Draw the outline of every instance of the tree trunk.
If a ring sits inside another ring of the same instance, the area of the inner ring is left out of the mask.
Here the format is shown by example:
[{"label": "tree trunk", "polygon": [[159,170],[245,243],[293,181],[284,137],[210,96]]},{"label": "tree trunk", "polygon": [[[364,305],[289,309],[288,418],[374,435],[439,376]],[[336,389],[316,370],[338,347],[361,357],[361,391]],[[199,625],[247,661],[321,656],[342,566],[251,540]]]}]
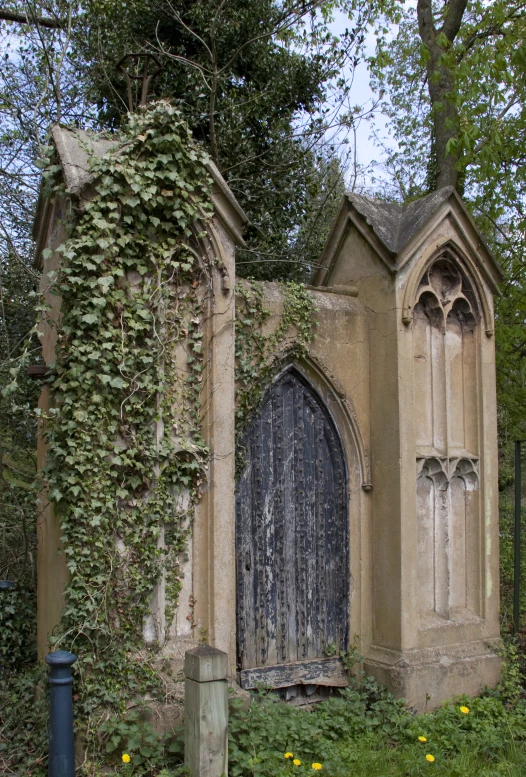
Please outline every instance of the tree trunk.
[{"label": "tree trunk", "polygon": [[458,152],[446,151],[449,140],[458,137],[459,125],[454,92],[455,86],[454,73],[451,65],[444,56],[448,52],[460,28],[463,14],[468,0],[449,0],[442,27],[437,31],[434,22],[432,8],[432,0],[418,0],[417,13],[420,36],[429,53],[427,64],[427,80],[432,109],[438,173],[436,185],[437,189],[447,186],[459,187],[459,173],[457,169],[459,158]]}]

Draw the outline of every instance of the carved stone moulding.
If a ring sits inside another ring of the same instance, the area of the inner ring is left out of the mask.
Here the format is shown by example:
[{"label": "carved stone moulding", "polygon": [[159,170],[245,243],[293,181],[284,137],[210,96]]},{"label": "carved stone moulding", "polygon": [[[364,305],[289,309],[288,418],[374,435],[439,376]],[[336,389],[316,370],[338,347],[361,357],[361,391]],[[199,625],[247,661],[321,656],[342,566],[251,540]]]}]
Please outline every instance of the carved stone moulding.
[{"label": "carved stone moulding", "polygon": [[421,268],[410,277],[406,287],[403,303],[402,322],[407,326],[412,323],[415,310],[419,304],[426,303],[429,309],[442,314],[444,320],[452,311],[462,320],[466,320],[473,324],[478,323],[482,315],[487,336],[493,336],[493,318],[484,287],[473,263],[455,245],[448,243],[440,248],[426,263],[423,270]]},{"label": "carved stone moulding", "polygon": [[437,484],[441,482],[448,484],[455,477],[460,477],[471,482],[479,483],[479,461],[477,457],[456,456],[450,457],[432,456],[417,456],[416,463],[416,470],[417,478],[422,477],[428,477],[434,480]]},{"label": "carved stone moulding", "polygon": [[418,310],[422,312],[444,332],[449,317],[455,317],[462,324],[473,330],[479,317],[474,293],[466,278],[462,276],[458,267],[446,254],[434,262],[425,272],[418,287],[415,308],[415,315]]}]

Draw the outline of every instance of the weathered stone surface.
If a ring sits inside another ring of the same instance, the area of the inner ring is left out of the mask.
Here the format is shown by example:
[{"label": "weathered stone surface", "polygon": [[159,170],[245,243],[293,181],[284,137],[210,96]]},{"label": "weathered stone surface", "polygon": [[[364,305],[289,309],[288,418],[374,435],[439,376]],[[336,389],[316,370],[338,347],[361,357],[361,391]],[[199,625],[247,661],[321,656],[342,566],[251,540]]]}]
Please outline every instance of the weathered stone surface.
[{"label": "weathered stone surface", "polygon": [[338,273],[332,276],[332,269],[347,237],[347,232],[351,229],[353,245],[353,268],[359,272],[367,243],[376,260],[383,261],[391,271],[399,271],[423,242],[429,241],[434,224],[447,219],[462,242],[467,245],[467,251],[489,283],[493,293],[498,293],[498,284],[503,278],[502,271],[458,194],[452,187],[446,187],[419,200],[404,206],[350,193],[345,195],[313,278],[313,285],[327,287],[353,284],[351,277],[360,277],[356,274],[343,279]]},{"label": "weathered stone surface", "polygon": [[345,200],[329,238],[313,283],[320,286],[357,285],[359,300],[368,311],[370,344],[370,445],[372,469],[370,556],[362,558],[365,579],[371,582],[370,626],[359,633],[367,670],[423,710],[429,693],[432,707],[456,693],[473,693],[498,681],[500,661],[495,651],[499,638],[497,465],[493,297],[502,273],[455,192],[444,190],[404,208],[352,197]]},{"label": "weathered stone surface", "polygon": [[51,133],[63,171],[65,183],[72,194],[79,195],[85,186],[92,181],[89,163],[90,156],[101,157],[117,144],[113,139],[82,130],[71,130],[63,128],[59,125],[55,125],[52,129]]},{"label": "weathered stone surface", "polygon": [[[51,132],[67,187],[74,196],[81,196],[92,182],[93,176],[90,170],[89,160],[91,156],[101,157],[116,146],[117,142],[114,138],[78,129],[73,130],[64,128],[59,125],[55,125]],[[216,214],[230,234],[235,243],[239,245],[244,245],[242,234],[243,227],[248,223],[248,218],[242,209],[213,161],[209,160],[207,168],[215,184],[213,195]]]},{"label": "weathered stone surface", "polygon": [[[316,520],[290,532],[286,561],[291,571],[287,586],[314,573],[321,583],[300,586],[295,592],[312,599],[288,613],[292,626],[305,608],[316,613],[294,645],[316,645],[308,667],[301,657],[280,659],[277,650],[251,662],[242,657],[236,627],[236,565],[260,563],[251,584],[280,573],[263,554],[253,553],[249,534],[236,547],[234,457],[235,245],[242,245],[241,229],[246,218],[214,166],[216,216],[199,248],[220,259],[209,288],[203,288],[204,319],[203,432],[211,451],[209,477],[194,519],[177,613],[172,624],[164,623],[164,584],[155,591],[144,636],[164,643],[164,657],[181,669],[185,651],[203,639],[228,654],[228,673],[231,681],[240,668],[247,688],[259,677],[274,686],[335,682],[337,658],[328,659],[323,649],[339,650],[358,634],[366,669],[419,709],[432,707],[456,693],[475,693],[499,678],[497,463],[493,301],[502,273],[455,191],[446,188],[404,208],[357,195],[346,195],[313,278],[314,315],[313,339],[305,355],[295,356],[293,334],[274,355],[274,378],[292,370],[309,389],[290,409],[298,426],[292,437],[302,442],[291,446],[262,431],[265,447],[260,459],[265,464],[283,444],[291,463],[280,468],[287,476],[283,516],[299,521],[301,501],[326,492],[323,480],[332,469],[321,460],[335,453],[316,418],[320,407],[339,437],[345,466],[347,526],[340,530],[340,556],[345,556],[344,593],[333,586],[334,597],[314,602],[327,588],[323,576],[330,564],[309,561],[316,549]],[[66,557],[59,555],[60,529],[50,505],[39,519],[38,597],[39,644],[44,652],[48,635],[60,616]],[[113,141],[55,127],[54,136],[68,186],[77,197],[89,196],[90,180],[84,141],[103,154]],[[59,221],[67,200],[41,203],[37,224],[38,254],[46,247],[55,249],[64,237]],[[261,492],[261,521],[252,539],[254,546],[276,547],[281,535],[272,500]],[[271,312],[263,330],[268,336],[277,330],[284,310],[284,296],[278,284],[262,283],[265,307]],[[335,646],[321,645],[323,604],[330,603],[332,620],[346,625],[347,639]],[[297,461],[313,430],[320,436],[313,448],[312,481],[298,500],[302,468]],[[46,364],[54,362],[54,329],[46,327],[43,345]],[[254,617],[269,619],[274,603],[265,594]],[[44,264],[44,273],[57,268],[58,256],[55,252]],[[60,300],[50,295],[53,316],[59,316]],[[39,440],[39,466],[45,461],[45,448]],[[264,489],[256,474],[251,489]],[[40,406],[49,407],[45,387]],[[279,639],[270,629],[269,645]],[[305,545],[295,549],[291,536]]]},{"label": "weathered stone surface", "polygon": [[[152,597],[151,611],[143,630],[146,641],[164,643],[164,655],[182,660],[185,650],[195,645],[204,634],[218,647],[225,649],[234,663],[235,659],[235,613],[223,608],[224,596],[228,603],[235,601],[234,515],[234,251],[236,245],[243,245],[242,230],[248,219],[215,166],[211,162],[208,169],[214,180],[213,197],[215,216],[208,224],[207,234],[196,246],[213,265],[211,281],[202,284],[205,367],[203,373],[201,402],[203,434],[210,449],[209,480],[195,516],[194,531],[189,543],[188,558],[183,564],[184,575],[179,607],[172,624],[165,624],[165,584],[162,579]],[[51,131],[69,194],[52,200],[41,197],[34,227],[34,235],[37,245],[35,264],[42,271],[41,288],[50,307],[50,321],[60,316],[60,297],[49,292],[48,272],[58,270],[60,257],[56,249],[67,237],[62,225],[72,197],[83,200],[93,196],[92,178],[88,162],[89,152],[101,156],[115,145],[112,139],[77,130],[70,130],[57,126]],[[67,579],[66,556],[60,552],[60,524],[51,504],[44,500],[37,524],[38,542],[38,642],[41,655],[47,653],[48,638],[59,621],[64,602],[63,591]],[[46,365],[55,363],[56,327],[44,320],[41,325],[43,354]],[[43,438],[39,435],[37,455],[39,469],[45,465],[46,451]],[[45,411],[49,410],[49,389],[45,385],[38,405]],[[43,260],[43,250],[51,248],[52,254]]]},{"label": "weathered stone surface", "polygon": [[453,193],[453,187],[446,187],[405,206],[386,202],[366,196],[354,194],[346,194],[347,199],[366,220],[389,251],[396,255],[424,225],[429,218],[435,214],[438,206]]}]

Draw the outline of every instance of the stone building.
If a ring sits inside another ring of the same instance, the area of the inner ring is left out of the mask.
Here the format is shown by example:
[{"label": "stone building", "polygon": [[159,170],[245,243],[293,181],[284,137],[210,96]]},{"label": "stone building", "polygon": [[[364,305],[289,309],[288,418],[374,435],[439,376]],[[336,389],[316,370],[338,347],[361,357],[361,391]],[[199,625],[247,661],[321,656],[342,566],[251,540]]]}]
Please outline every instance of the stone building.
[{"label": "stone building", "polygon": [[[215,217],[200,248],[222,258],[213,273],[213,293],[205,313],[207,379],[203,383],[203,430],[211,451],[207,486],[195,517],[179,605],[173,624],[165,624],[162,584],[155,593],[150,617],[144,627],[145,640],[161,640],[164,655],[177,663],[203,632],[211,644],[229,653],[232,677],[247,689],[259,682],[277,688],[343,686],[348,682],[339,655],[356,640],[367,671],[419,709],[429,708],[458,693],[474,694],[499,680],[499,622],[497,452],[493,299],[502,273],[456,192],[446,188],[404,207],[349,193],[344,198],[310,287],[315,304],[313,339],[304,355],[296,357],[291,336],[274,356],[273,375],[260,408],[244,433],[245,465],[236,485],[234,464],[235,436],[234,334],[236,305],[234,255],[247,219],[220,175],[213,167]],[[50,506],[39,525],[38,606],[40,652],[59,617],[66,574],[57,520]],[[109,143],[56,127],[53,137],[71,197],[88,197],[91,183],[86,148],[102,155]],[[60,214],[44,201],[37,217],[38,254],[61,243]],[[279,326],[285,302],[278,284],[260,284],[270,316],[264,327],[269,335]],[[43,333],[45,362],[54,362],[52,330]],[[58,261],[55,254],[41,262],[43,277]],[[43,463],[46,451],[41,443],[38,460]]]}]

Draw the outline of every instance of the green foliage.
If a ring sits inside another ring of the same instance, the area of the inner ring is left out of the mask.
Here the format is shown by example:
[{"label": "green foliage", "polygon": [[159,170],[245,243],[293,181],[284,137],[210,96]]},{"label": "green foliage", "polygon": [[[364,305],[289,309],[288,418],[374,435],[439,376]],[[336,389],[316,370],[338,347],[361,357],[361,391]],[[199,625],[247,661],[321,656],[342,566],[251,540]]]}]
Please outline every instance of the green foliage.
[{"label": "green foliage", "polygon": [[155,584],[165,575],[168,605],[166,615],[169,623],[180,586],[179,562],[205,473],[207,454],[199,426],[199,398],[202,367],[202,343],[200,283],[208,278],[209,268],[192,247],[199,235],[195,225],[211,215],[210,181],[205,167],[207,156],[196,146],[177,110],[164,101],[132,115],[118,138],[117,146],[101,159],[92,159],[95,195],[74,213],[70,237],[58,250],[62,258],[60,272],[52,279],[54,291],[62,296],[61,319],[58,325],[56,375],[50,384],[54,405],[45,422],[49,453],[45,474],[51,499],[60,517],[63,543],[69,575],[62,621],[52,642],[77,653],[78,715],[87,716],[99,706],[116,706],[159,685],[142,642],[142,628]]},{"label": "green foliage", "polygon": [[[431,713],[415,715],[371,678],[348,688],[339,696],[306,708],[285,704],[268,695],[252,700],[248,707],[238,700],[231,702],[229,768],[234,777],[287,774],[314,775],[313,763],[322,763],[322,774],[345,777],[349,775],[405,777],[434,773],[451,777],[464,777],[468,774],[505,774],[519,777],[526,762],[526,704],[517,697],[516,676],[514,681],[504,683],[499,690],[474,699],[460,697]],[[302,763],[297,766],[283,756],[290,752]],[[428,754],[436,758],[432,764],[425,759]],[[426,737],[424,743],[418,737]]]},{"label": "green foliage", "polygon": [[33,586],[25,589],[16,587],[5,591],[0,591],[0,682],[5,673],[34,661],[36,654],[35,645],[36,623],[36,596]]},{"label": "green foliage", "polygon": [[283,312],[277,327],[269,336],[264,333],[264,326],[271,314],[264,306],[264,285],[245,281],[236,285],[236,337],[235,341],[236,369],[236,425],[238,469],[242,462],[243,449],[241,436],[251,415],[256,411],[260,404],[271,373],[276,367],[276,357],[278,349],[289,337],[291,345],[291,352],[297,357],[304,355],[312,336],[314,304],[312,296],[304,285],[292,281],[280,285],[283,296]]},{"label": "green foliage", "polygon": [[[327,643],[324,652],[325,656],[329,657],[337,655],[341,658],[342,665],[350,677],[358,665],[363,663],[365,659],[360,653],[358,647],[358,636],[355,636],[355,639],[347,650],[339,650],[336,644],[332,642]],[[360,672],[361,676],[364,672]]]},{"label": "green foliage", "polygon": [[494,695],[503,700],[508,706],[513,705],[518,703],[524,695],[524,687],[525,675],[521,667],[521,662],[525,658],[519,651],[515,643],[505,638],[498,654],[503,658],[501,679],[498,686],[495,691],[487,690],[488,695]]},{"label": "green foliage", "polygon": [[[2,51],[2,68],[0,74],[0,579],[9,578],[17,583],[16,606],[18,615],[10,614],[10,627],[0,637],[4,650],[10,642],[19,661],[26,665],[35,647],[27,642],[31,630],[35,638],[36,528],[42,517],[37,507],[36,420],[34,413],[41,387],[40,382],[27,377],[26,366],[42,363],[41,347],[34,329],[38,298],[36,292],[40,274],[34,266],[34,244],[31,230],[38,200],[41,172],[38,165],[49,128],[62,115],[73,121],[82,116],[83,125],[89,122],[89,111],[79,94],[79,81],[68,67],[65,55],[66,31],[2,22],[0,26],[0,44]],[[61,17],[67,5],[61,0],[50,0],[43,14]],[[32,4],[31,13],[40,14],[41,4]],[[10,672],[21,667],[11,663]]]},{"label": "green foliage", "polygon": [[[354,125],[357,110],[350,97],[353,74],[362,52],[367,30],[374,24],[380,9],[398,1],[314,0],[298,3],[293,0],[231,0],[227,3],[216,0],[160,0],[154,4],[144,0],[122,3],[111,0],[88,0],[74,21],[72,43],[76,68],[91,100],[97,103],[102,126],[120,126],[125,108],[126,84],[114,64],[125,54],[140,49],[154,51],[162,60],[164,71],[150,86],[151,94],[175,100],[197,140],[204,144],[251,220],[247,251],[238,252],[238,275],[264,279],[303,279],[317,259],[327,232],[327,215],[341,197],[348,130]],[[331,30],[330,21],[336,12],[349,19],[336,37]]]},{"label": "green foliage", "polygon": [[49,705],[47,670],[42,666],[37,666],[22,673],[14,674],[10,673],[0,678],[0,773],[20,777],[45,777],[47,773],[47,757]]},{"label": "green foliage", "polygon": [[[477,698],[458,697],[432,712],[416,715],[372,678],[350,679],[350,686],[338,695],[311,707],[299,707],[277,701],[274,695],[261,693],[247,705],[237,698],[231,701],[229,767],[233,776],[292,774],[314,775],[313,763],[322,764],[323,774],[345,777],[351,774],[403,777],[430,773],[431,763],[425,759],[428,754],[434,757],[432,771],[448,777],[461,777],[473,773],[488,775],[507,774],[519,777],[526,762],[526,703],[522,696],[522,676],[519,670],[517,652],[512,645],[502,652],[505,662],[502,680],[497,689],[487,691]],[[354,646],[345,656],[350,665],[360,659]],[[291,758],[284,758],[286,752],[302,762],[295,767]],[[328,644],[327,655],[333,655],[336,649]]]},{"label": "green foliage", "polygon": [[363,664],[365,658],[359,653],[357,637],[347,650],[341,651],[339,654],[341,658],[343,666],[349,676],[355,671],[357,666]]},{"label": "green foliage", "polygon": [[439,777],[467,777],[472,774],[481,777],[522,777],[526,763],[526,752],[523,746],[510,738],[505,744],[498,757],[489,759],[477,751],[470,749],[461,750],[458,754],[452,754],[445,757],[439,752],[434,757],[436,761],[429,763],[426,759],[427,754],[433,755],[426,746],[419,743],[400,748],[391,746],[387,743],[379,743],[376,737],[372,737],[347,744],[346,748],[341,749],[339,755],[349,774],[353,777],[420,777],[432,775]]},{"label": "green foliage", "polygon": [[[472,0],[467,4],[458,36],[442,57],[452,75],[453,89],[449,95],[458,119],[455,136],[449,142],[449,152],[459,157],[457,166],[464,196],[472,213],[505,273],[501,296],[495,300],[499,426],[502,443],[526,436],[526,361],[526,308],[524,251],[526,182],[526,168],[524,164],[524,142],[526,130],[526,92],[524,38],[526,15],[522,2]],[[376,55],[371,61],[373,84],[385,97],[383,105],[397,148],[386,161],[393,180],[385,188],[385,195],[405,202],[425,194],[436,185],[436,150],[426,68],[426,52],[421,44],[416,8],[410,6],[404,10],[396,38],[388,43],[381,41]],[[448,7],[433,3],[436,19]]]},{"label": "green foliage", "polygon": [[[525,724],[526,709],[521,704],[511,716],[501,698],[491,695],[475,698],[459,697],[453,702],[447,703],[435,712],[418,716],[408,724],[403,733],[403,737],[407,741],[415,741],[420,734],[427,738],[427,746],[437,752],[446,753],[458,753],[465,749],[472,749],[484,754],[493,755],[502,752],[510,738],[524,739],[526,735]],[[470,710],[466,715],[460,711],[461,705]]]},{"label": "green foliage", "polygon": [[350,688],[343,691],[341,697],[335,697],[316,705],[310,710],[278,702],[270,696],[264,696],[251,702],[247,709],[240,700],[233,700],[229,728],[229,771],[235,777],[251,774],[279,774],[284,764],[283,756],[285,752],[298,753],[301,760],[309,763],[321,761],[331,774],[337,766],[332,760],[335,749],[335,743],[359,737],[374,729],[392,735],[406,713],[403,702],[394,700],[392,695],[370,682],[361,689]]},{"label": "green foliage", "polygon": [[[514,572],[514,536],[515,532],[514,501],[513,484],[512,488],[506,487],[499,496],[499,536],[500,570],[501,616],[502,629],[503,633],[510,633],[513,625],[513,594]],[[526,588],[522,584],[520,594],[520,612],[524,615],[526,608]],[[526,581],[526,554],[522,551],[521,558],[521,579]]]},{"label": "green foliage", "polygon": [[0,261],[0,579],[8,579],[16,583],[16,588],[0,592],[0,676],[3,668],[11,672],[22,667],[32,660],[35,650],[36,624],[36,544],[35,521],[37,510],[36,463],[35,459],[36,425],[32,407],[36,405],[39,387],[27,377],[25,369],[29,359],[39,347],[31,333],[34,327],[35,301],[32,289],[34,281],[12,246],[8,261]]},{"label": "green foliage", "polygon": [[101,751],[106,754],[104,761],[106,765],[120,765],[122,761],[122,755],[127,753],[130,757],[129,765],[125,769],[126,773],[131,773],[139,775],[157,775],[162,768],[168,768],[173,771],[173,775],[185,773],[182,764],[184,750],[183,735],[183,728],[163,735],[156,733],[149,721],[144,718],[145,710],[135,709],[127,712],[123,718],[111,718],[98,728],[98,736],[101,743]]}]

